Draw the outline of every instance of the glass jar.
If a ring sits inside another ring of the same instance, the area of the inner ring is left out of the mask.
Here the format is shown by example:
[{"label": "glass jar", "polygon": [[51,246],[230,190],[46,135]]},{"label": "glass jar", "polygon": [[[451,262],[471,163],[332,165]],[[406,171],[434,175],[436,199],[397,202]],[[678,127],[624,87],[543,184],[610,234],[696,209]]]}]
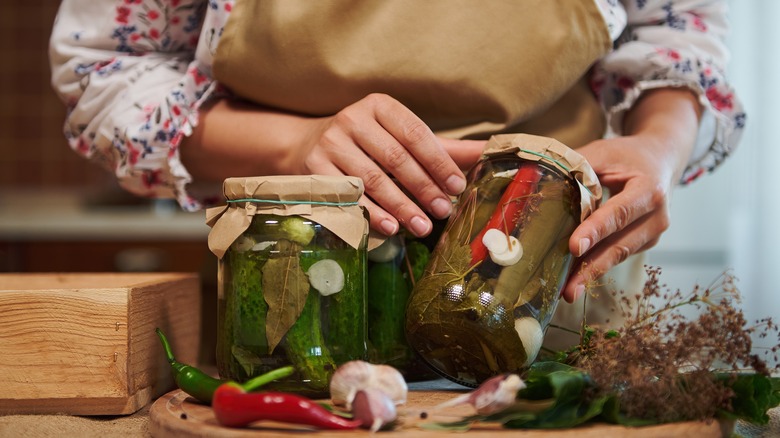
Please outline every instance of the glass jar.
[{"label": "glass jar", "polygon": [[210,247],[219,258],[218,285],[217,362],[220,378],[242,381],[286,365],[292,365],[296,371],[292,376],[270,383],[267,388],[316,397],[327,397],[330,378],[337,367],[348,360],[367,359],[366,291],[366,250],[368,226],[363,210],[356,204],[364,188],[358,178],[313,176],[277,176],[261,178],[233,178],[225,181],[225,192],[228,203],[211,222],[213,226],[209,236]]},{"label": "glass jar", "polygon": [[407,381],[417,381],[433,379],[438,376],[412,350],[407,342],[404,330],[406,306],[412,289],[421,276],[430,258],[431,250],[426,240],[412,237],[403,232],[388,238],[379,246],[368,252],[368,318],[369,360],[373,363],[378,363],[390,365],[397,369]]},{"label": "glass jar", "polygon": [[435,370],[446,378],[468,386],[477,386],[491,376],[508,372],[522,372],[535,360],[569,274],[573,257],[568,248],[568,241],[574,229],[595,207],[601,196],[601,190],[594,172],[581,156],[555,140],[527,135],[499,135],[491,138],[480,161],[468,174],[468,184],[447,224],[421,279],[417,282],[409,300],[405,329],[410,345]]}]

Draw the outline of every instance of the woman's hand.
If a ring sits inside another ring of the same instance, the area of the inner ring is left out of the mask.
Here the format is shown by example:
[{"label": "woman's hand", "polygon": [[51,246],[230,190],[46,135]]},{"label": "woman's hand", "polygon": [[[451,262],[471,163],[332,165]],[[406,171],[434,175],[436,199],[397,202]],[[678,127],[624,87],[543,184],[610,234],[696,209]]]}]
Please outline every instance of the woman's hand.
[{"label": "woman's hand", "polygon": [[310,120],[314,126],[305,142],[309,147],[303,149],[302,169],[298,169],[298,173],[360,176],[365,186],[365,194],[360,203],[369,211],[371,227],[386,235],[394,235],[398,230],[400,224],[419,237],[429,234],[433,226],[425,211],[440,219],[448,217],[453,209],[449,195],[461,194],[467,184],[462,169],[468,168],[477,161],[485,142],[450,140],[436,137],[427,125],[398,101],[384,94],[372,94],[342,110],[334,116]]},{"label": "woman's hand", "polygon": [[198,181],[222,182],[227,177],[291,174],[315,174],[359,176],[365,183],[365,193],[360,202],[370,212],[370,227],[386,235],[396,234],[401,223],[416,236],[424,236],[431,232],[432,224],[426,212],[437,218],[446,218],[453,208],[449,196],[458,194],[467,186],[463,172],[479,160],[485,142],[437,138],[420,119],[398,101],[384,94],[372,94],[329,117],[309,117],[277,111],[239,100],[228,99],[218,100],[203,108],[199,123],[192,136],[185,138],[180,149],[183,161],[189,173]]},{"label": "woman's hand", "polygon": [[610,195],[608,199],[575,230],[569,242],[570,251],[580,259],[563,292],[564,299],[570,303],[583,293],[588,282],[596,279],[631,255],[650,248],[657,243],[661,235],[669,227],[669,200],[672,189],[679,179],[692,151],[696,136],[700,109],[695,96],[685,89],[658,89],[646,93],[626,117],[624,125],[626,136],[596,141],[577,149],[591,165]]}]

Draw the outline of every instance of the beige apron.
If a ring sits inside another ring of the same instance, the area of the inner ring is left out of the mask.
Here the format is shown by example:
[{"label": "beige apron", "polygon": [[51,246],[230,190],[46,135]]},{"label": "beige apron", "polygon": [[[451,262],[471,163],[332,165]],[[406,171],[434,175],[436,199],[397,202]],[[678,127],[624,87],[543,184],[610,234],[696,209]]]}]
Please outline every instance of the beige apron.
[{"label": "beige apron", "polygon": [[[603,137],[605,126],[603,112],[587,84],[587,73],[594,62],[611,50],[612,44],[603,19],[592,0],[491,0],[487,3],[470,0],[236,0],[215,54],[213,69],[214,77],[238,96],[262,105],[308,116],[328,116],[372,93],[385,93],[400,101],[431,127],[436,134],[452,138],[486,139],[493,134],[519,132],[552,137],[573,148]],[[559,306],[558,317],[566,326],[578,328],[580,306]],[[605,303],[588,309],[609,309],[612,305]]]},{"label": "beige apron", "polygon": [[213,68],[215,77],[239,96],[263,105],[312,116],[330,115],[374,92],[385,93],[401,101],[440,135],[456,138],[487,138],[494,133],[521,132],[552,137],[574,148],[602,136],[604,129],[603,113],[583,78],[592,64],[613,46],[602,18],[593,1],[573,0],[492,0],[484,3],[471,0],[251,0],[237,0],[216,51]]}]

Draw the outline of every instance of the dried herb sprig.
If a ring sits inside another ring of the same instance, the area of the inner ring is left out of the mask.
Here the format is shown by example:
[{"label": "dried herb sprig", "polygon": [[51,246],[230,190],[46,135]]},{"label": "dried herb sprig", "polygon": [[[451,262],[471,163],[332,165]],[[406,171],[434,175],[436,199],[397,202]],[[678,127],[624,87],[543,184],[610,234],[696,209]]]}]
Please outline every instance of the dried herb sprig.
[{"label": "dried herb sprig", "polygon": [[[622,415],[661,422],[710,419],[720,412],[729,412],[734,394],[728,379],[721,378],[722,374],[756,373],[766,375],[770,373],[765,360],[755,353],[751,338],[755,334],[760,339],[768,339],[773,335],[775,344],[764,351],[777,361],[778,327],[769,317],[748,326],[742,311],[735,306],[741,300],[733,275],[724,273],[707,288],[697,286],[688,294],[671,290],[660,282],[661,268],[647,267],[648,280],[640,293],[630,296],[621,293],[616,297],[625,320],[623,326],[610,331],[583,325],[580,345],[568,352],[566,362],[583,370],[594,380],[593,398],[617,393]],[[692,320],[680,311],[690,305],[699,309],[700,315]]]}]

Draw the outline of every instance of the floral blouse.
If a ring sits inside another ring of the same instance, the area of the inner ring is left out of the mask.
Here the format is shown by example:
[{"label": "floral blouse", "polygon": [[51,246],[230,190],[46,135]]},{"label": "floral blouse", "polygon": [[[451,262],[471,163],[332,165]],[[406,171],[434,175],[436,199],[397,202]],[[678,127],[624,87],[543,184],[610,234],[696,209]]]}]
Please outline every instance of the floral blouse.
[{"label": "floral blouse", "polygon": [[[225,92],[211,76],[212,57],[233,6],[233,0],[63,0],[51,36],[50,53],[53,87],[69,108],[64,131],[70,146],[80,154],[114,171],[121,186],[140,196],[176,199],[185,210],[197,210],[218,200],[219,193],[201,189],[182,164],[178,148],[183,137],[191,134],[198,121],[199,108],[205,101]],[[688,87],[697,94],[704,110],[696,147],[681,181],[686,184],[719,164],[735,149],[744,127],[745,115],[742,106],[724,77],[727,52],[722,39],[728,30],[725,0],[595,0],[616,47],[595,66],[592,83],[604,109],[608,124],[607,136],[619,135],[622,117],[644,90],[670,86]]]}]

